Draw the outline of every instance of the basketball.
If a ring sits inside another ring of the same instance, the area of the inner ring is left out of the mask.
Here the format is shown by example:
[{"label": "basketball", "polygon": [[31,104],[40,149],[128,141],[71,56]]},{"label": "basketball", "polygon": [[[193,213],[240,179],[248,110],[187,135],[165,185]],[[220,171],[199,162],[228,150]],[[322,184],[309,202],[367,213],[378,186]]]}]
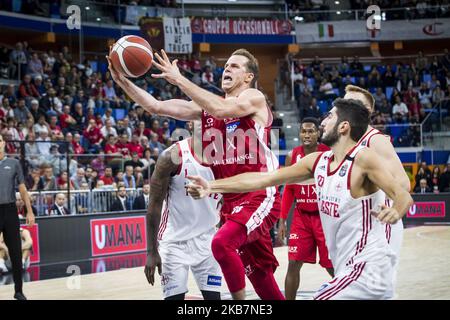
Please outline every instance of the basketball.
[{"label": "basketball", "polygon": [[114,68],[127,77],[134,78],[142,76],[151,68],[153,57],[152,49],[149,43],[143,38],[136,36],[125,36],[121,38],[113,45],[110,56]]}]

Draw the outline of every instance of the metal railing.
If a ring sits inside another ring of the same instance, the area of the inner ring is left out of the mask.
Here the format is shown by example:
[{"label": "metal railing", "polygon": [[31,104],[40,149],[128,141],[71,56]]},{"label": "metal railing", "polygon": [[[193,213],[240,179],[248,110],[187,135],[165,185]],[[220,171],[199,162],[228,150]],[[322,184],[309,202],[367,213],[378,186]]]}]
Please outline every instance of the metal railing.
[{"label": "metal railing", "polygon": [[[111,206],[117,195],[117,190],[110,186],[106,186],[102,188],[90,190],[71,190],[69,195],[65,190],[53,191],[39,191],[29,192],[32,204],[37,210],[37,216],[54,216],[58,213],[52,208],[55,203],[55,198],[57,194],[64,194],[66,198],[66,202],[64,205],[68,210],[71,215],[82,214],[111,212]],[[134,202],[136,198],[142,194],[142,188],[135,189],[131,188],[127,188],[127,201],[126,205],[131,209],[126,211],[132,211],[134,208]]]}]

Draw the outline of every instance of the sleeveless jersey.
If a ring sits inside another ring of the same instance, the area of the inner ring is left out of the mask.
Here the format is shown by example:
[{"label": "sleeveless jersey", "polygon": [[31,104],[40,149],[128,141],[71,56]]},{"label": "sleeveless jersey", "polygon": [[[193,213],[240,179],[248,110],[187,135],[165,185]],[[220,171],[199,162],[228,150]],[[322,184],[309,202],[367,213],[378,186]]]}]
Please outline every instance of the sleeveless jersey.
[{"label": "sleeveless jersey", "polygon": [[[307,184],[296,183],[291,185],[292,186],[295,199],[296,203],[296,209],[299,211],[314,212],[318,212],[317,197],[315,183]],[[303,145],[294,148],[292,152],[292,159],[291,166],[298,162],[301,158],[305,157],[304,149]],[[331,150],[330,148],[323,144],[318,144],[317,149],[318,152]]]},{"label": "sleeveless jersey", "polygon": [[215,180],[211,168],[201,165],[194,155],[188,138],[177,143],[175,147],[178,147],[181,159],[181,164],[177,174],[171,178],[167,196],[163,205],[162,214],[158,235],[158,240],[164,242],[175,242],[188,240],[197,236],[215,227],[219,221],[219,204],[222,196],[218,194],[212,194],[207,198],[196,200],[189,195],[185,187],[189,182],[186,175],[199,175],[209,181]]},{"label": "sleeveless jersey", "polygon": [[347,267],[360,262],[376,262],[388,255],[393,255],[387,243],[384,231],[384,225],[371,215],[371,210],[378,210],[380,205],[385,201],[384,193],[380,190],[372,194],[355,199],[352,196],[350,191],[351,173],[354,159],[358,152],[365,147],[357,145],[348,153],[346,157],[332,173],[329,166],[333,158],[333,151],[323,152],[318,158],[313,169],[317,189],[319,210],[323,229],[330,257],[337,275],[344,271]]},{"label": "sleeveless jersey", "polygon": [[[268,108],[269,114],[269,120],[267,126],[263,127],[256,123],[250,116],[220,120],[215,118],[204,111],[202,115],[203,143],[203,149],[204,155],[213,172],[216,179],[224,178],[247,172],[266,172],[278,169],[278,160],[269,147],[270,134],[272,119],[272,113]],[[224,202],[235,202],[249,195],[248,193],[238,194],[231,194],[224,194]],[[265,190],[253,192],[251,194],[262,194],[273,197],[277,194],[277,187],[270,187]]]}]

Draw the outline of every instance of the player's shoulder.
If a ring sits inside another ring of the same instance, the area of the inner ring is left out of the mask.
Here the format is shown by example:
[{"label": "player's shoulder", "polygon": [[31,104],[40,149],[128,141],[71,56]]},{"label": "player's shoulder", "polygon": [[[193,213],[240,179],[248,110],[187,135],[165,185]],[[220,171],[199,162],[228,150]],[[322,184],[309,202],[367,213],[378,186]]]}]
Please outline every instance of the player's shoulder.
[{"label": "player's shoulder", "polygon": [[354,160],[355,164],[364,167],[368,165],[374,161],[377,157],[377,155],[375,151],[365,146],[366,147],[361,147],[358,151],[354,156]]}]

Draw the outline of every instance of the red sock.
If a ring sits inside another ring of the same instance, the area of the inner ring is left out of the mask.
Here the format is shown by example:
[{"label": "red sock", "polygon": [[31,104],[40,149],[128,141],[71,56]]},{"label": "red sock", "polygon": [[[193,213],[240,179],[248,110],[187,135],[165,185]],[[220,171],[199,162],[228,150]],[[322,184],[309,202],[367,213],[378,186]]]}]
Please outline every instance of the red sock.
[{"label": "red sock", "polygon": [[245,277],[244,266],[236,250],[241,247],[245,243],[247,236],[247,231],[245,226],[231,220],[227,220],[223,226],[218,231],[212,241],[212,251],[215,258],[219,264],[228,287],[229,291],[233,293],[245,288]]}]

